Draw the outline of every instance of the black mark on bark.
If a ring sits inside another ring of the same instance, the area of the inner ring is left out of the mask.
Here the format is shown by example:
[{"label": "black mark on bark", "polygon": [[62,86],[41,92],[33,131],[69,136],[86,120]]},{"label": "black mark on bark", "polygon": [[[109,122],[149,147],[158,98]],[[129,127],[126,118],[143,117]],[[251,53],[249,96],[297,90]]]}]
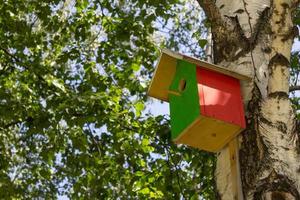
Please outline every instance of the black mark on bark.
[{"label": "black mark on bark", "polygon": [[276,124],[277,129],[283,133],[287,133],[287,128],[286,124],[280,121],[277,121]]},{"label": "black mark on bark", "polygon": [[275,194],[274,198],[279,198],[275,200],[282,200],[280,199],[282,196],[285,197],[281,194],[280,195],[279,197],[279,193],[286,193],[289,194],[298,200],[300,199],[300,196],[298,191],[293,182],[286,176],[277,173],[273,170],[268,177],[260,181],[257,185],[256,190],[254,194],[254,199],[257,200],[263,200],[263,196],[267,193],[272,192],[272,200],[273,200],[273,194]]},{"label": "black mark on bark", "polygon": [[234,12],[235,13],[240,14],[246,12],[242,9],[239,9]]},{"label": "black mark on bark", "polygon": [[288,4],[284,2],[285,3],[281,3],[281,6],[285,9],[289,8],[289,5]]},{"label": "black mark on bark", "polygon": [[270,47],[267,47],[263,49],[263,52],[268,53],[268,54],[272,52],[270,51],[272,51]]},{"label": "black mark on bark", "polygon": [[274,127],[279,131],[283,133],[287,133],[287,127],[285,123],[280,121],[277,121],[274,123],[263,117],[261,117],[259,118],[260,122],[261,122],[269,126]]},{"label": "black mark on bark", "polygon": [[273,192],[272,195],[271,200],[285,200],[285,197],[282,193],[278,192]]},{"label": "black mark on bark", "polygon": [[281,91],[276,91],[278,92],[274,92],[269,94],[268,95],[269,98],[284,99],[288,99],[289,98],[288,93]]},{"label": "black mark on bark", "polygon": [[293,28],[292,28],[287,32],[286,33],[282,39],[280,40],[283,42],[288,41],[286,40],[292,39],[298,36],[299,35],[299,31],[297,27],[298,26],[293,26]]},{"label": "black mark on bark", "polygon": [[269,63],[269,66],[273,66],[278,64],[279,65],[288,67],[290,63],[288,59],[283,55],[279,53],[276,54],[276,55],[272,57]]}]

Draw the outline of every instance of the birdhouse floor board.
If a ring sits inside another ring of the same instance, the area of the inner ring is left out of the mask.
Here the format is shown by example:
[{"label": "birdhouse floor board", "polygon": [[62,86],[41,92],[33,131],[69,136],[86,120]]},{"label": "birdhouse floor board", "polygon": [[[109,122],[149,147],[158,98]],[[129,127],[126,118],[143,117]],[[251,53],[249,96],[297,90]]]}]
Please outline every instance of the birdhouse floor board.
[{"label": "birdhouse floor board", "polygon": [[189,146],[208,151],[212,152],[216,152],[223,148],[226,144],[240,133],[243,129],[236,125],[228,123],[223,122],[212,118],[202,116],[198,118],[177,137],[174,142],[178,144],[186,144]]}]

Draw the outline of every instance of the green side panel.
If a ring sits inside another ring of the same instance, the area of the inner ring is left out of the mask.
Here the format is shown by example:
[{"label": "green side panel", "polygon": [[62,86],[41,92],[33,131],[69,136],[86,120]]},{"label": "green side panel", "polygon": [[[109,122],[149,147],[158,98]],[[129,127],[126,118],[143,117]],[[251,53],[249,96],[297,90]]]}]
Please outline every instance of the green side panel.
[{"label": "green side panel", "polygon": [[[187,61],[178,60],[176,69],[176,73],[174,78],[169,88],[170,92],[169,97],[169,102],[171,118],[171,125],[172,139],[177,138],[183,130],[191,124],[200,114],[199,101],[197,84],[196,75],[196,65],[186,62]],[[184,90],[180,91],[180,84],[181,86],[184,79],[186,83]],[[173,91],[180,94],[179,96],[171,93]]]}]

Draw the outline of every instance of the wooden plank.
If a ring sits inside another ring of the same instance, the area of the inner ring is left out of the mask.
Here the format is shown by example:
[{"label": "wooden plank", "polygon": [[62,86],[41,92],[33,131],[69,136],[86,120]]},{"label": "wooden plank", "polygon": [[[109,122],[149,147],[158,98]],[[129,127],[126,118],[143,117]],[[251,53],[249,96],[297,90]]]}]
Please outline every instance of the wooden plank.
[{"label": "wooden plank", "polygon": [[243,103],[241,95],[240,82],[238,79],[219,73],[203,68],[198,67],[197,70],[198,94],[199,92],[200,102],[201,114],[205,116],[214,118],[230,123],[238,125],[241,127],[245,128],[245,119],[243,107]]},{"label": "wooden plank", "polygon": [[178,144],[185,144],[192,147],[204,150],[211,152],[217,152],[225,146],[230,141],[240,133],[243,129],[237,125],[236,125],[211,118],[209,117],[201,116],[192,123],[173,141]]},{"label": "wooden plank", "polygon": [[[199,100],[197,88],[196,71],[196,67],[194,64],[187,62],[183,60],[178,60],[176,70],[176,74],[168,90],[179,92],[180,96],[174,95],[169,95],[170,110],[171,120],[171,126],[172,138],[175,138],[196,119],[200,116]],[[185,87],[181,89],[183,81],[185,86]]]},{"label": "wooden plank", "polygon": [[180,93],[176,91],[169,90],[167,91],[170,95],[171,94],[178,96],[182,96],[181,95]]},{"label": "wooden plank", "polygon": [[232,189],[234,200],[242,200],[243,198],[241,185],[239,168],[238,151],[238,144],[237,137],[234,138],[234,139],[230,141],[228,145],[230,158],[231,179],[232,185]]},{"label": "wooden plank", "polygon": [[183,60],[184,57],[185,56],[177,52],[167,49],[162,49],[162,53],[161,51],[162,54],[166,54],[177,59]]},{"label": "wooden plank", "polygon": [[168,95],[169,97],[168,91],[176,72],[177,58],[174,57],[167,54],[162,54],[158,62],[152,79],[148,90],[148,94],[147,95],[164,101],[168,101]]},{"label": "wooden plank", "polygon": [[220,73],[236,78],[240,80],[247,81],[253,80],[252,79],[252,78],[246,75],[238,73],[227,68],[209,63],[198,59],[196,58],[180,54],[173,51],[167,49],[163,49],[161,53],[166,54],[175,58],[185,60],[189,62],[200,66],[204,68],[219,72]]},{"label": "wooden plank", "polygon": [[230,164],[231,174],[232,190],[233,198],[234,200],[238,200],[237,176],[237,171],[236,154],[236,139],[233,139],[230,143],[229,141],[229,146]]}]

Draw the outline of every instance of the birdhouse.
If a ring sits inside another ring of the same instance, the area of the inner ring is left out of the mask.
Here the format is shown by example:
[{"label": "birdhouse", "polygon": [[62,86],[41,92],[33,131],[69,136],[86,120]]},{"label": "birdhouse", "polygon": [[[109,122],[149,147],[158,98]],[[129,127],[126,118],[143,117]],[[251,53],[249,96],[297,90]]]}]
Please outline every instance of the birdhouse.
[{"label": "birdhouse", "polygon": [[175,143],[184,144],[208,151],[215,152],[223,148],[226,144],[240,133],[245,127],[245,122],[240,84],[240,80],[249,80],[250,78],[246,76],[212,64],[167,50],[163,50],[148,92],[148,95],[161,100],[169,102],[171,122],[171,131],[172,139]]}]

